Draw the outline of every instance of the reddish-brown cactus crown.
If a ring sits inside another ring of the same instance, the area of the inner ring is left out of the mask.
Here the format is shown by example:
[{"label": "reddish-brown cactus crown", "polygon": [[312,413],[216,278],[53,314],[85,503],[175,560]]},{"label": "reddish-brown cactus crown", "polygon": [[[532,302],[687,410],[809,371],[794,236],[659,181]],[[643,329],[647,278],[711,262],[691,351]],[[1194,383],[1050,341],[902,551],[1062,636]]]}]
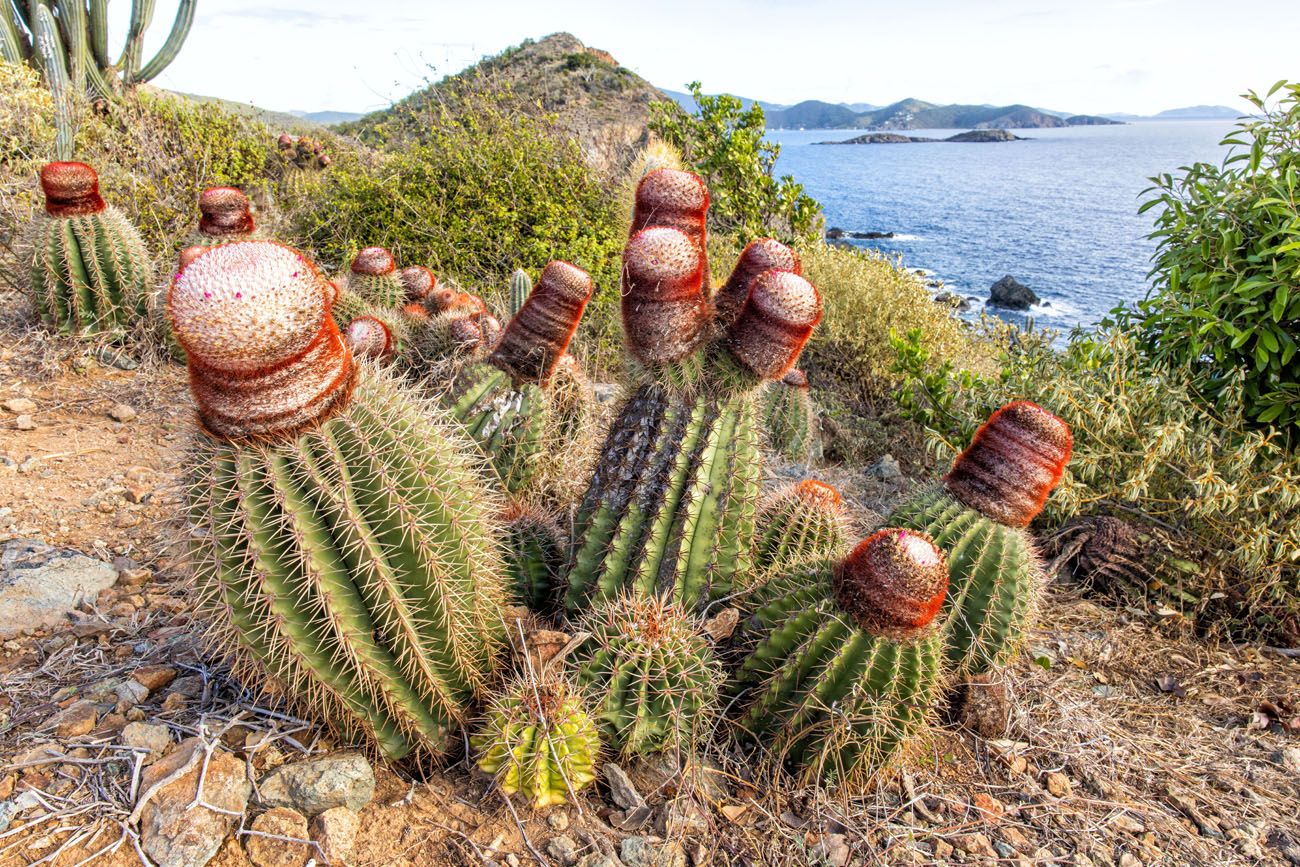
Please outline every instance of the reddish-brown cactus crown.
[{"label": "reddish-brown cactus crown", "polygon": [[794,491],[797,497],[810,505],[831,507],[840,505],[842,501],[841,493],[834,487],[822,481],[810,479],[806,479],[796,485]]},{"label": "reddish-brown cactus crown", "polygon": [[484,336],[482,327],[476,317],[467,316],[453,319],[447,326],[449,336],[454,344],[463,348],[480,347],[484,342]]},{"label": "reddish-brown cactus crown", "polygon": [[401,308],[403,314],[411,319],[427,321],[430,317],[427,309],[421,302],[409,302]]},{"label": "reddish-brown cactus crown", "polygon": [[207,189],[200,195],[199,204],[200,214],[199,231],[205,235],[223,238],[245,236],[251,234],[255,227],[248,197],[241,191],[232,187],[215,187]]},{"label": "reddish-brown cactus crown", "polygon": [[74,162],[53,162],[44,166],[40,173],[40,181],[46,201],[46,212],[53,217],[72,217],[94,214],[103,211],[106,206],[99,193],[98,176],[94,169],[84,163]]},{"label": "reddish-brown cactus crown", "polygon": [[203,253],[207,251],[209,247],[198,245],[183,248],[178,255],[178,271],[182,270],[186,267]]},{"label": "reddish-brown cactus crown", "polygon": [[437,278],[429,268],[422,266],[412,266],[401,270],[400,279],[405,291],[405,296],[408,301],[423,301],[437,288]]},{"label": "reddish-brown cactus crown", "polygon": [[485,345],[490,348],[496,345],[498,341],[502,336],[503,327],[499,319],[493,313],[483,313],[479,319]]},{"label": "reddish-brown cactus crown", "polygon": [[815,287],[802,277],[790,271],[768,270],[752,281],[744,306],[727,331],[728,342],[733,354],[754,374],[765,379],[781,379],[795,363],[822,314],[821,299]]},{"label": "reddish-brown cactus crown", "polygon": [[362,316],[354,319],[349,323],[344,333],[344,338],[355,356],[380,361],[385,361],[392,357],[394,346],[390,330],[383,322],[373,316]]},{"label": "reddish-brown cactus crown", "polygon": [[396,263],[391,253],[383,247],[368,247],[358,253],[350,266],[353,273],[366,276],[383,276],[391,274],[396,270]]},{"label": "reddish-brown cactus crown", "polygon": [[187,353],[191,388],[202,424],[212,434],[225,439],[283,438],[324,419],[347,404],[356,373],[351,355],[328,311],[327,282],[303,255],[286,246],[266,241],[238,241],[208,249],[191,261],[173,280],[166,303],[176,337]]},{"label": "reddish-brown cactus crown", "polygon": [[676,228],[688,236],[701,252],[706,248],[706,218],[710,200],[706,186],[700,177],[690,172],[664,168],[647,173],[641,180],[636,192],[631,235],[652,226]]},{"label": "reddish-brown cactus crown", "polygon": [[1014,401],[995,412],[977,432],[970,445],[956,460],[944,480],[949,492],[962,503],[1001,524],[1016,527],[1027,526],[1041,511],[1050,493],[1060,481],[1072,451],[1072,435],[1069,427],[1062,419],[1029,401]]},{"label": "reddish-brown cactus crown", "polygon": [[924,633],[940,611],[948,589],[949,575],[944,557],[928,536],[908,530],[888,528],[878,531],[858,544],[838,566],[834,576],[834,593],[839,607],[860,626],[873,634],[907,641]]},{"label": "reddish-brown cactus crown", "polygon": [[652,227],[640,231],[630,239],[623,252],[623,286],[621,306],[628,350],[643,364],[652,365],[678,361],[691,354],[708,335],[712,313],[704,280],[703,260],[693,241],[678,228]]},{"label": "reddish-brown cactus crown", "polygon": [[730,277],[718,293],[715,301],[720,322],[724,327],[732,322],[743,306],[755,278],[769,270],[789,271],[797,275],[802,275],[801,262],[792,249],[773,239],[765,238],[753,241],[744,248]]},{"label": "reddish-brown cactus crown", "polygon": [[800,369],[796,368],[792,368],[782,377],[781,382],[785,385],[791,387],[805,390],[809,388],[809,383],[806,373]]},{"label": "reddish-brown cactus crown", "polygon": [[491,356],[492,362],[519,380],[541,382],[549,380],[558,361],[565,353],[594,290],[594,284],[586,272],[566,262],[556,261],[548,264],[524,304],[510,321]]}]

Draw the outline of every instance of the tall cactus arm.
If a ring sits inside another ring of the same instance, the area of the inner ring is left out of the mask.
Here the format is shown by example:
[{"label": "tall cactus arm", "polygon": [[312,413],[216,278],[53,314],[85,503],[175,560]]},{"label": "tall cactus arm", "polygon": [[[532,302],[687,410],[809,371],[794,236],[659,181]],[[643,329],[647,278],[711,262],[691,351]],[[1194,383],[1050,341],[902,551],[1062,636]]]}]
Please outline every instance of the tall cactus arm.
[{"label": "tall cactus arm", "polygon": [[49,7],[37,2],[32,5],[33,36],[44,74],[54,99],[56,119],[56,155],[59,160],[65,161],[71,158],[73,146],[73,133],[71,113],[71,96],[65,55],[54,16]]},{"label": "tall cactus arm", "polygon": [[26,61],[31,52],[31,46],[29,42],[19,14],[10,0],[0,0],[0,57],[7,62],[18,64]]},{"label": "tall cactus arm", "polygon": [[58,4],[58,17],[68,58],[68,67],[70,78],[77,94],[85,91],[87,70],[94,63],[89,51],[88,42],[87,12],[82,0],[73,0]]},{"label": "tall cactus arm", "polygon": [[127,84],[134,83],[141,64],[144,36],[152,20],[156,0],[133,0],[127,36],[122,54],[117,64]]},{"label": "tall cactus arm", "polygon": [[157,76],[174,60],[188,36],[193,22],[197,0],[181,0],[171,31],[159,51],[132,79],[136,82],[146,82]]},{"label": "tall cactus arm", "polygon": [[108,0],[89,0],[89,29],[90,45],[97,67],[102,70],[108,69],[111,64],[108,46]]}]

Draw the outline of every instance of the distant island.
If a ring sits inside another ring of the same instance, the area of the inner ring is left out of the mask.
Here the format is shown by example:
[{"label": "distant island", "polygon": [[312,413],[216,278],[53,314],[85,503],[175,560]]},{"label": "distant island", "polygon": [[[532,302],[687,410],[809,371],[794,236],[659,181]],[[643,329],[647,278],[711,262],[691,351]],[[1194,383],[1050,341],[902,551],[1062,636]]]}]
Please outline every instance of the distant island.
[{"label": "distant island", "polygon": [[896,133],[870,133],[845,140],[815,142],[819,145],[897,144],[904,143],[985,143],[1019,141],[1027,140],[1004,129],[980,129],[961,133],[942,139],[900,135]]},{"label": "distant island", "polygon": [[767,126],[775,128],[802,128],[896,130],[964,128],[973,130],[1003,129],[1054,128],[1085,125],[1106,125],[1123,123],[1113,119],[1089,115],[1060,115],[1020,104],[1001,106],[975,105],[938,105],[915,99],[906,99],[881,108],[858,112],[845,106],[811,100],[783,109],[767,112]]}]

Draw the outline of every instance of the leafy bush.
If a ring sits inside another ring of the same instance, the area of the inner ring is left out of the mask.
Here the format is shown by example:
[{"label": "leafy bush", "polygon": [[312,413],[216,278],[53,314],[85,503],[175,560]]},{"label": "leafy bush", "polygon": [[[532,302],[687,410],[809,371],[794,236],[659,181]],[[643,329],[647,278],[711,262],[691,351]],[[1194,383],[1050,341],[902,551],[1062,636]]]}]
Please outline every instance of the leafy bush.
[{"label": "leafy bush", "polygon": [[764,139],[765,123],[763,109],[756,102],[746,111],[737,97],[727,95],[705,96],[698,81],[689,85],[698,108],[697,114],[687,114],[674,102],[652,103],[650,129],[682,153],[688,164],[707,181],[712,203],[710,214],[711,229],[726,234],[737,234],[742,241],[769,235],[787,243],[812,243],[820,240],[823,228],[820,207],[790,175],[777,178],[772,175],[781,146]]},{"label": "leafy bush", "polygon": [[1237,604],[1207,612],[1208,616],[1233,620],[1251,636],[1294,636],[1300,628],[1300,456],[1288,450],[1279,432],[1253,427],[1247,412],[1247,370],[1219,384],[1219,407],[1213,410],[1194,398],[1205,386],[1182,369],[1149,361],[1135,337],[1115,327],[1094,333],[1075,332],[1061,352],[1051,348],[1051,334],[1021,333],[1002,353],[997,374],[977,374],[947,362],[934,366],[919,330],[894,335],[898,373],[905,378],[896,396],[905,415],[925,427],[932,451],[949,461],[991,412],[1013,398],[1028,398],[1061,415],[1072,427],[1076,444],[1066,477],[1048,502],[1043,520],[1049,527],[1081,514],[1107,513],[1142,519],[1176,533],[1188,551],[1205,557],[1211,567],[1199,573],[1195,596],[1208,601],[1218,594]]},{"label": "leafy bush", "polygon": [[[1158,209],[1152,238],[1158,240],[1153,291],[1135,310],[1120,314],[1139,326],[1143,346],[1156,362],[1195,371],[1201,395],[1223,408],[1239,391],[1244,415],[1253,422],[1274,424],[1300,435],[1300,228],[1300,84],[1277,83],[1265,98],[1250,92],[1246,95],[1263,116],[1243,122],[1223,143],[1235,146],[1220,166],[1200,162],[1154,179],[1153,195],[1141,209]],[[1280,101],[1270,109],[1265,100],[1281,92]]]}]

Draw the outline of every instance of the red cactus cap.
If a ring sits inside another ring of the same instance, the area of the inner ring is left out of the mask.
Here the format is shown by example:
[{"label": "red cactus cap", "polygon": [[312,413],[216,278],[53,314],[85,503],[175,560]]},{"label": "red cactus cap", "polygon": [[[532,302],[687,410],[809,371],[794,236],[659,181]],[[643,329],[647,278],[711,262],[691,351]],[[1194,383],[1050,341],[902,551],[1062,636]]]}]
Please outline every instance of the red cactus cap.
[{"label": "red cactus cap", "polygon": [[427,321],[430,317],[427,309],[420,302],[411,302],[404,305],[401,309],[403,314],[408,317],[417,320],[422,320]]},{"label": "red cactus cap", "polygon": [[485,313],[479,319],[486,346],[491,347],[495,345],[502,336],[503,328],[499,319],[491,313]]},{"label": "red cactus cap", "polygon": [[313,265],[294,249],[269,241],[238,241],[205,250],[177,275],[170,288],[167,305],[174,332],[187,353],[191,387],[201,423],[212,435],[226,439],[263,439],[287,437],[346,406],[355,380],[355,365],[339,331],[328,312],[326,282]]},{"label": "red cactus cap", "polygon": [[704,250],[706,235],[706,218],[710,200],[707,188],[700,177],[690,172],[666,168],[662,168],[647,173],[639,182],[636,193],[631,235],[651,226],[676,228],[689,236],[699,249]]},{"label": "red cactus cap", "polygon": [[1072,435],[1067,422],[1030,401],[1016,401],[998,409],[976,433],[970,445],[956,460],[944,480],[948,490],[959,501],[996,522],[1015,527],[1027,526],[1041,511],[1049,494],[1059,482],[1072,453]]},{"label": "red cactus cap", "polygon": [[842,501],[841,493],[834,487],[822,481],[811,479],[807,479],[797,483],[794,489],[794,493],[797,498],[811,505],[829,507],[839,506]]},{"label": "red cactus cap", "polygon": [[448,333],[453,343],[462,348],[478,347],[483,344],[484,340],[483,330],[477,319],[473,317],[454,318],[448,325]]},{"label": "red cactus cap", "polygon": [[282,133],[278,138],[278,145],[281,147],[288,147],[294,145],[294,138],[287,133]]},{"label": "red cactus cap", "polygon": [[538,282],[516,315],[511,319],[489,360],[519,380],[543,383],[550,378],[558,361],[565,353],[594,290],[593,280],[586,272],[567,262],[553,261],[545,267]]},{"label": "red cactus cap", "polygon": [[356,274],[367,276],[383,276],[391,274],[396,270],[396,263],[391,253],[385,248],[376,246],[363,249],[356,256],[351,265],[351,271]]},{"label": "red cactus cap", "polygon": [[800,369],[796,368],[792,368],[782,377],[781,382],[786,386],[805,390],[809,388],[809,383],[806,373]]},{"label": "red cactus cap", "polygon": [[202,245],[194,245],[182,249],[178,255],[178,271],[182,270],[210,248]]},{"label": "red cactus cap", "polygon": [[813,329],[822,317],[821,299],[817,291],[807,280],[791,271],[769,270],[753,280],[745,304],[727,332],[730,347],[735,357],[756,375],[764,379],[781,379],[796,362]]},{"label": "red cactus cap", "polygon": [[392,355],[394,346],[390,330],[383,322],[373,316],[362,316],[354,319],[349,323],[344,333],[344,338],[354,355],[358,357],[381,361],[389,359]]},{"label": "red cactus cap", "polygon": [[98,176],[93,168],[83,163],[75,162],[52,162],[41,168],[40,181],[46,201],[46,212],[53,217],[70,217],[94,214],[103,211],[106,205],[99,193]]},{"label": "red cactus cap", "polygon": [[422,301],[431,313],[442,313],[452,309],[461,293],[452,286],[440,285],[434,287]]},{"label": "red cactus cap", "polygon": [[412,266],[401,270],[400,277],[408,301],[421,301],[428,297],[437,287],[437,277],[425,266]]},{"label": "red cactus cap", "polygon": [[834,576],[834,592],[838,605],[863,628],[874,634],[900,640],[912,639],[924,633],[940,611],[948,589],[949,575],[944,557],[928,536],[907,530],[888,528],[878,531],[858,544],[838,566]]},{"label": "red cactus cap", "polygon": [[200,195],[199,204],[201,215],[198,231],[206,235],[220,237],[244,236],[252,233],[255,227],[248,197],[241,191],[232,187],[214,187],[206,190]]},{"label": "red cactus cap", "polygon": [[623,257],[622,311],[627,347],[635,358],[647,365],[678,361],[691,354],[708,335],[711,310],[706,294],[703,260],[691,239],[677,228],[653,227],[637,232],[625,246]]},{"label": "red cactus cap", "polygon": [[718,294],[715,300],[720,322],[724,327],[732,322],[743,306],[754,279],[766,271],[774,269],[792,272],[797,275],[802,275],[802,266],[797,254],[787,246],[773,239],[765,238],[750,242],[743,250],[731,275]]}]

